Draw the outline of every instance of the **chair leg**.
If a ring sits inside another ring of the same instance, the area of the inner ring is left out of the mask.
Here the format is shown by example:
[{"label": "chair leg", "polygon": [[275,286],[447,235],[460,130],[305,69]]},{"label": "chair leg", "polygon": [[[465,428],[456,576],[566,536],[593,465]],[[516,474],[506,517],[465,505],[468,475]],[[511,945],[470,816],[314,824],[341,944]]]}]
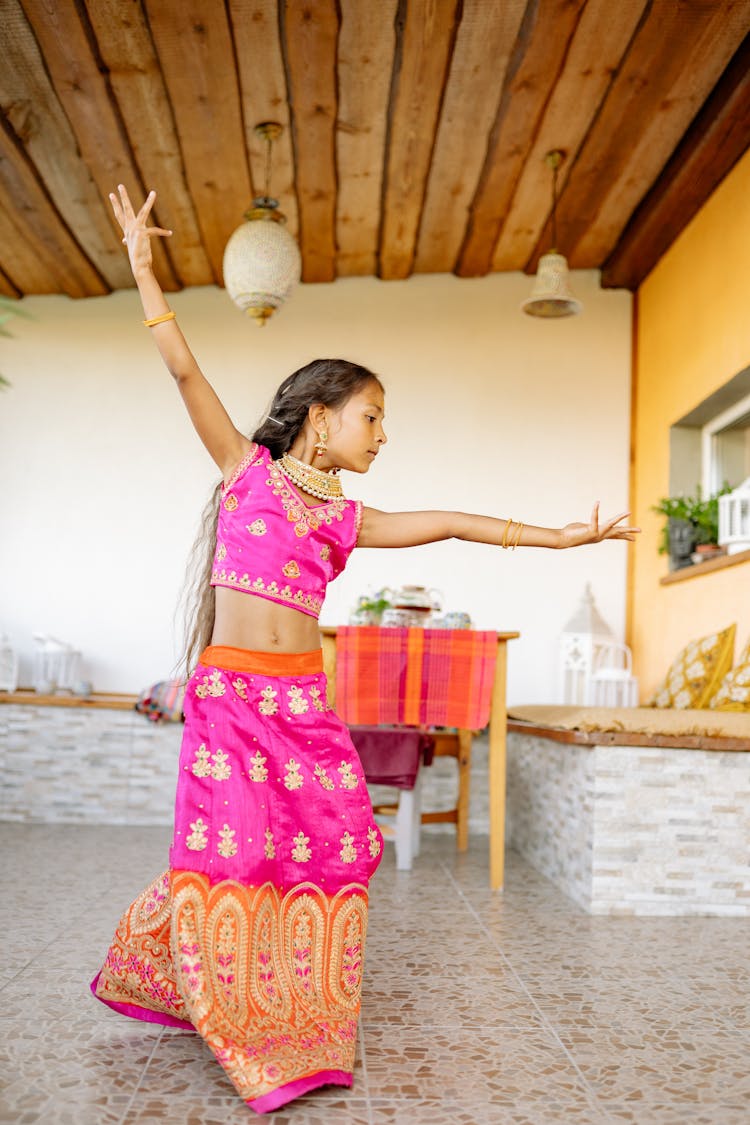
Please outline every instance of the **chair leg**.
[{"label": "chair leg", "polygon": [[399,795],[399,801],[395,824],[395,836],[396,866],[398,870],[411,870],[414,847],[414,790],[402,790]]},{"label": "chair leg", "polygon": [[421,825],[422,819],[421,815],[422,803],[422,770],[421,767],[418,771],[413,791],[412,836],[412,854],[417,857],[420,853],[421,831]]},{"label": "chair leg", "polygon": [[457,831],[457,850],[466,851],[468,846],[470,781],[472,734],[471,730],[461,729],[458,733],[459,744],[458,765],[458,793],[456,827]]}]

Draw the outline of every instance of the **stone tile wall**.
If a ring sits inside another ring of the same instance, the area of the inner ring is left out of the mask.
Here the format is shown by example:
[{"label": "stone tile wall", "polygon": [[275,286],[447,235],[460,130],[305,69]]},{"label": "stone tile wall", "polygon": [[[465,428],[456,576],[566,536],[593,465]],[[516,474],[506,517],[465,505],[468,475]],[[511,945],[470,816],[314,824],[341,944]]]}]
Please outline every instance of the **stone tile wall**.
[{"label": "stone tile wall", "polygon": [[[57,822],[101,824],[169,825],[172,818],[182,724],[154,724],[135,712],[67,707],[2,704],[0,708],[0,767],[3,783],[0,787],[0,820],[24,822]],[[423,803],[425,810],[447,809],[455,805],[457,765],[453,758],[438,759],[424,774]],[[488,834],[487,765],[487,741],[485,737],[474,740],[470,821],[471,833]],[[372,786],[373,800],[397,799],[398,792]],[[425,825],[425,833],[455,833],[452,824]]]},{"label": "stone tile wall", "polygon": [[750,754],[745,752],[570,745],[539,737],[511,732],[508,737],[508,832],[510,844],[587,911],[598,914],[678,915],[697,914],[750,916]]}]

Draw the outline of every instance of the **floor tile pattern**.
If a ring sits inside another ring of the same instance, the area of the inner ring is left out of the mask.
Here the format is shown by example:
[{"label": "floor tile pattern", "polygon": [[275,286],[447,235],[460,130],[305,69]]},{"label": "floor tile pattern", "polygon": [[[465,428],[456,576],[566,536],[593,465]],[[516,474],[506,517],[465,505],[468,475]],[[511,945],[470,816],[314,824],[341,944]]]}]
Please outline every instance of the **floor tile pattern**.
[{"label": "floor tile pattern", "polygon": [[750,981],[746,923],[736,918],[591,917],[511,851],[504,894],[488,891],[487,839],[476,836],[468,853],[457,855],[451,836],[428,836],[411,872],[396,872],[391,849],[373,883],[363,1005],[355,1083],[350,1092],[327,1087],[263,1118],[242,1105],[202,1042],[189,1032],[130,1022],[96,1003],[87,991],[122,909],[164,863],[170,832],[159,827],[0,824],[6,921],[0,970],[1,1069],[0,1120],[4,1125],[236,1125],[255,1121],[281,1125],[735,1125],[750,1121]]}]

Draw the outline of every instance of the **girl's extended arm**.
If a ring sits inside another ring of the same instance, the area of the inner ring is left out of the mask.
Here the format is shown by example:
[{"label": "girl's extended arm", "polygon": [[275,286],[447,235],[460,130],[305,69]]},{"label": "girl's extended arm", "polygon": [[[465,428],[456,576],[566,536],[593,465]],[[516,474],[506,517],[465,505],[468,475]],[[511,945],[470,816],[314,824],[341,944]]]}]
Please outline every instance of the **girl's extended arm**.
[{"label": "girl's extended arm", "polygon": [[[177,384],[197,433],[226,479],[231,471],[242,458],[249,447],[249,440],[237,430],[215,392],[201,371],[175,319],[165,319],[149,329],[164,361]],[[119,198],[112,192],[109,197],[117,220],[124,234],[123,241],[127,246],[131,267],[140,294],[146,321],[170,313],[166,299],[153,273],[150,237],[169,237],[172,232],[163,228],[146,225],[156,197],[152,190],[136,215],[124,185],[118,185]]]},{"label": "girl's extended arm", "polygon": [[637,527],[618,525],[631,514],[627,512],[599,524],[599,501],[596,502],[590,523],[571,523],[560,529],[537,527],[512,520],[458,512],[438,511],[387,513],[370,508],[364,509],[361,531],[357,542],[359,547],[403,547],[429,543],[453,538],[508,547],[527,546],[545,547],[558,549],[598,542],[608,539],[622,539],[633,540],[640,531]]}]

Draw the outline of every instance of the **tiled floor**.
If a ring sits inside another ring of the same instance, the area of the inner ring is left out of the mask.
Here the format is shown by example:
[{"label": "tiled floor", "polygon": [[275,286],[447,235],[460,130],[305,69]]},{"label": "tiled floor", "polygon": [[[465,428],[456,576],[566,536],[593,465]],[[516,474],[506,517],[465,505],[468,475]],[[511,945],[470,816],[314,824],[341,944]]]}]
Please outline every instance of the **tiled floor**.
[{"label": "tiled floor", "polygon": [[591,918],[512,854],[505,894],[492,896],[487,887],[487,840],[478,836],[467,856],[456,857],[451,836],[425,837],[423,852],[411,873],[396,873],[390,847],[372,888],[363,1014],[355,1088],[350,1092],[320,1091],[262,1119],[242,1104],[200,1040],[188,1033],[130,1022],[96,1003],[87,991],[122,909],[166,860],[167,829],[5,825],[0,828],[5,883],[0,968],[0,1020],[3,1026],[1,1121],[21,1125],[92,1125],[164,1123],[199,1125],[271,1122],[275,1125],[459,1125],[635,1123],[641,1125],[745,1125],[750,1119],[750,977],[747,923],[737,919]]}]

